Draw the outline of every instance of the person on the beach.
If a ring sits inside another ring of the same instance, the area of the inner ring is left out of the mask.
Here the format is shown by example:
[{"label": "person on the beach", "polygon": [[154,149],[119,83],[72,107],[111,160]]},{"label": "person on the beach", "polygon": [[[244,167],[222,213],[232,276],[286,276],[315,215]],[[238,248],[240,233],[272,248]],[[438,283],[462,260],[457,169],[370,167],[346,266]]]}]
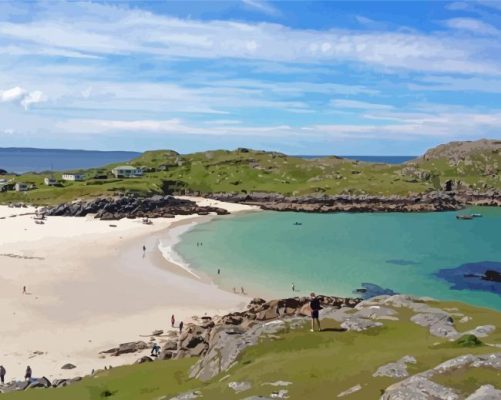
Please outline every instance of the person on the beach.
[{"label": "person on the beach", "polygon": [[179,325],[179,333],[182,333],[183,328],[184,324],[182,320]]},{"label": "person on the beach", "polygon": [[158,357],[160,351],[160,347],[155,341],[152,346],[151,354],[149,354],[153,357]]},{"label": "person on the beach", "polygon": [[146,248],[146,247],[144,244],[142,248],[143,248],[143,258],[145,256]]},{"label": "person on the beach", "polygon": [[25,374],[25,380],[30,381],[32,376],[32,371],[30,366],[27,366]]},{"label": "person on the beach", "polygon": [[0,366],[0,380],[1,384],[4,384],[5,382],[6,369],[1,365]]},{"label": "person on the beach", "polygon": [[174,314],[172,314],[171,319],[171,327],[174,327],[175,323],[175,318]]},{"label": "person on the beach", "polygon": [[245,291],[243,287],[241,287],[241,294],[245,294]]},{"label": "person on the beach", "polygon": [[320,300],[316,297],[315,293],[312,292],[310,295],[310,299],[311,319],[311,332],[314,332],[314,325],[316,321],[318,327],[318,331],[320,331],[321,330],[319,318],[319,312],[322,308],[320,304]]},{"label": "person on the beach", "polygon": [[217,274],[220,275],[220,270],[218,267]]},{"label": "person on the beach", "polygon": [[23,294],[27,294],[26,286],[23,286],[23,291],[22,292]]},{"label": "person on the beach", "polygon": [[293,292],[295,292],[295,286],[293,282],[291,286]]}]

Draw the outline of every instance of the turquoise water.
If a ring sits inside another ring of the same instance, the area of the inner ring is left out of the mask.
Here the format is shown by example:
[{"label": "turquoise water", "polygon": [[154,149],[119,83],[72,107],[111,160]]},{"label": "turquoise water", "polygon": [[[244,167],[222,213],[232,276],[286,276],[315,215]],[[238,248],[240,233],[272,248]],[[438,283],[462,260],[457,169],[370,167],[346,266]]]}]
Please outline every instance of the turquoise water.
[{"label": "turquoise water", "polygon": [[[312,291],[325,294],[348,296],[363,283],[370,283],[402,293],[464,302],[501,310],[501,295],[497,292],[464,289],[452,290],[453,284],[434,275],[441,269],[458,267],[466,263],[492,262],[501,263],[501,208],[478,208],[473,211],[482,213],[484,217],[466,221],[456,220],[456,212],[432,213],[359,213],[317,214],[265,212],[218,218],[200,225],[182,235],[182,239],[175,249],[192,268],[209,275],[220,285],[229,289],[243,286],[249,294],[271,297],[291,295],[291,284],[294,283],[298,291],[295,295],[305,295]],[[221,276],[217,275],[217,268],[221,268]],[[302,225],[293,225],[298,220]]]}]

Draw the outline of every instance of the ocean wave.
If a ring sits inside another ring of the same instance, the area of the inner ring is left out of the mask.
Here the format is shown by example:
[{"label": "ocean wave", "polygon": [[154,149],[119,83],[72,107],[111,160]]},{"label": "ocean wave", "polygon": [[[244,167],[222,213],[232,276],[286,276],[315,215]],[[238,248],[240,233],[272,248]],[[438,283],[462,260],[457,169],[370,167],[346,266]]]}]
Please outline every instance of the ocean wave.
[{"label": "ocean wave", "polygon": [[193,223],[186,224],[173,228],[169,229],[166,233],[166,237],[163,237],[159,242],[158,247],[163,257],[169,262],[178,266],[198,279],[201,279],[201,277],[195,273],[192,269],[190,264],[184,260],[182,256],[175,251],[175,247],[181,240],[181,236],[188,231],[195,227],[198,223],[192,222]]}]

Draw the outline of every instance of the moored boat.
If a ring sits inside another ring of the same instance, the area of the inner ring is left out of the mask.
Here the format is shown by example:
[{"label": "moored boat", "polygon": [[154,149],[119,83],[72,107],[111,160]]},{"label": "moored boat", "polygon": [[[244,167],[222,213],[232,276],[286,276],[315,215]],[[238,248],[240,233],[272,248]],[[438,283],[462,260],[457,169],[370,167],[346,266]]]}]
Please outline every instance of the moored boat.
[{"label": "moored boat", "polygon": [[469,220],[473,219],[473,215],[469,214],[459,214],[461,215],[456,215],[456,219],[463,220]]}]

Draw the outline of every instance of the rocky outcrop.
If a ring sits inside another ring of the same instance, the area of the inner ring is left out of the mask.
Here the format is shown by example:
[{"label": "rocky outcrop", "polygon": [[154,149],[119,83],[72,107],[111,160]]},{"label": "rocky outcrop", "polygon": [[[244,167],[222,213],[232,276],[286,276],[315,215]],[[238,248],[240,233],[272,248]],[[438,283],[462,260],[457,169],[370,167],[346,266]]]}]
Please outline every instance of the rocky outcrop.
[{"label": "rocky outcrop", "polygon": [[376,372],[372,375],[375,377],[381,376],[395,378],[404,378],[410,375],[407,371],[407,364],[416,364],[416,359],[412,356],[407,356],[409,355],[403,357],[399,360],[382,366],[378,368]]},{"label": "rocky outcrop", "polygon": [[[495,353],[483,355],[463,355],[447,361],[439,365],[434,368],[412,376],[387,388],[381,398],[381,400],[395,400],[408,399],[431,400],[461,400],[465,398],[454,389],[433,382],[432,378],[437,375],[449,374],[459,370],[464,370],[470,368],[492,368],[499,371],[501,370],[501,353]],[[489,397],[480,397],[481,393],[486,391],[493,393],[494,388],[481,387],[473,394],[466,399],[489,399]],[[495,399],[497,397],[490,397]]]},{"label": "rocky outcrop", "polygon": [[205,215],[212,213],[220,215],[228,214],[227,210],[216,207],[204,206],[198,206],[195,202],[188,200],[176,198],[172,196],[155,196],[148,198],[142,198],[131,196],[121,196],[123,197],[105,198],[99,198],[91,200],[66,203],[53,207],[45,208],[44,213],[49,216],[73,216],[82,217],[92,213],[97,218],[104,220],[116,220],[124,218],[154,218],[161,217],[168,218],[177,215],[190,215],[194,214]]},{"label": "rocky outcrop", "polygon": [[121,344],[117,347],[107,350],[101,352],[101,354],[110,354],[113,356],[119,356],[123,354],[132,353],[140,351],[148,348],[149,347],[145,342],[141,341],[137,341],[135,342],[130,342]]},{"label": "rocky outcrop", "polygon": [[433,192],[419,195],[398,196],[342,195],[331,196],[325,195],[296,197],[270,193],[257,193],[241,194],[221,193],[209,194],[207,197],[219,200],[260,206],[262,209],[280,211],[294,211],[324,213],[331,212],[421,212],[458,210],[464,207],[464,203],[458,200],[455,193]]}]

